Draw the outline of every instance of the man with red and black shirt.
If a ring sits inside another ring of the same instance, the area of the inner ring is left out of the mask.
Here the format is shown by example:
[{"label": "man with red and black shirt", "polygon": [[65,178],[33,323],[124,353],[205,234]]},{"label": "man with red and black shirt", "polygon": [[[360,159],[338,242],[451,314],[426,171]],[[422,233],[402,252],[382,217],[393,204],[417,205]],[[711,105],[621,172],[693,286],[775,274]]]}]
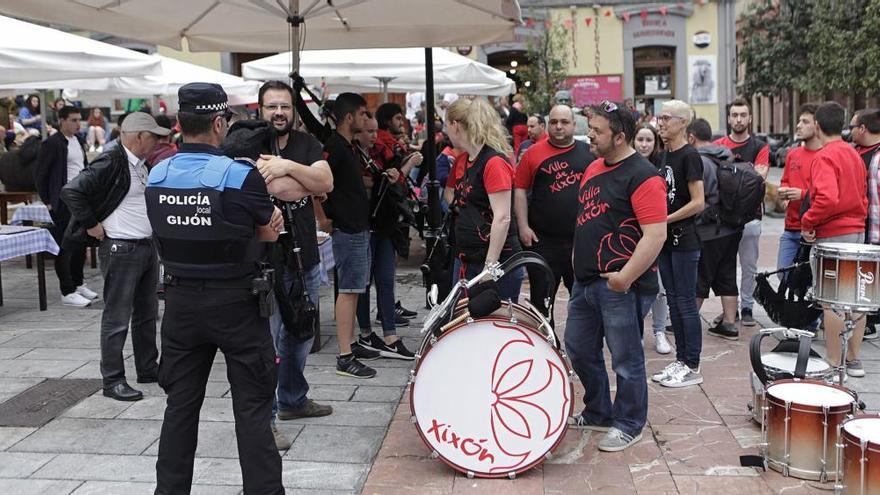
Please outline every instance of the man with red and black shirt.
[{"label": "man with red and black shirt", "polygon": [[[868,191],[869,207],[866,228],[866,242],[870,244],[880,244],[880,156],[877,152],[880,147],[880,109],[870,108],[858,111],[853,117],[849,127],[851,138],[856,150],[862,158],[868,171]],[[866,322],[865,339],[870,340],[878,338],[878,333],[875,325],[880,319],[876,314],[869,314]]]},{"label": "man with red and black shirt", "polygon": [[[729,135],[718,139],[714,143],[729,148],[734,156],[734,162],[746,162],[754,164],[755,170],[766,180],[769,169],[769,146],[763,141],[750,134],[752,120],[750,104],[744,99],[736,98],[728,106],[728,123],[730,130]],[[745,225],[739,247],[739,254],[741,270],[740,314],[743,326],[752,326],[756,324],[752,312],[754,304],[755,275],[759,253],[759,241],[761,234],[761,219],[757,218]],[[714,323],[716,324],[722,320],[720,315]]]},{"label": "man with red and black shirt", "polygon": [[[524,247],[541,255],[546,259],[554,273],[553,293],[562,279],[568,291],[572,289],[573,276],[571,258],[577,203],[578,185],[587,166],[596,159],[586,143],[574,140],[574,114],[569,106],[557,105],[551,109],[549,116],[549,139],[533,144],[523,156],[515,174],[515,211],[519,229],[519,236]],[[528,269],[531,291],[530,299],[537,309],[546,314],[548,310],[544,300],[548,290],[548,282],[540,270],[532,268]]]},{"label": "man with red and black shirt", "polygon": [[[644,353],[641,342],[641,324],[658,291],[656,260],[666,239],[667,228],[666,185],[654,166],[631,147],[636,124],[628,109],[608,101],[593,109],[588,137],[601,158],[590,164],[584,174],[579,187],[573,258],[575,279],[569,304],[564,345],[574,368],[585,388],[585,409],[573,419],[578,427],[607,433],[597,447],[603,451],[620,451],[639,441],[647,418],[648,396]],[[617,375],[617,391],[613,404],[603,354],[603,339],[612,355],[612,367]]]}]

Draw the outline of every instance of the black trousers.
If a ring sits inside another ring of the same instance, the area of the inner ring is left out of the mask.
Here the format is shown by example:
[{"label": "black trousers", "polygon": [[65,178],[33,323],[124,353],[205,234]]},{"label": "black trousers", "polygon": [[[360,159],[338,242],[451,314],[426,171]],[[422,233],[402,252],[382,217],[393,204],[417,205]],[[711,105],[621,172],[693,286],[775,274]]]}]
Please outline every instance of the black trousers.
[{"label": "black trousers", "polygon": [[78,286],[83,285],[84,279],[84,268],[86,252],[86,244],[68,242],[65,247],[64,242],[64,235],[71,218],[71,214],[65,203],[61,201],[56,209],[49,212],[53,222],[50,232],[61,249],[55,258],[54,265],[62,295],[67,295],[74,292]]},{"label": "black trousers", "polygon": [[[557,289],[561,280],[570,292],[573,284],[572,245],[572,240],[563,241],[538,234],[538,238],[542,240],[525,249],[541,255],[547,261],[553,272],[552,288]],[[544,301],[550,286],[547,281],[544,271],[532,265],[528,265],[527,269],[530,285],[530,300],[535,307],[544,314],[550,317],[551,323],[555,322],[552,315],[547,315],[548,309]]]},{"label": "black trousers", "polygon": [[159,383],[168,395],[161,433],[157,465],[157,494],[173,495],[190,493],[198,432],[199,414],[204,398],[206,384],[218,348],[224,353],[231,390],[240,465],[243,478],[244,494],[271,495],[284,493],[281,480],[281,461],[271,429],[272,406],[277,380],[275,353],[268,320],[259,316],[258,303],[248,289],[212,289],[167,285],[165,296],[165,311],[161,331],[162,352],[159,370]]}]

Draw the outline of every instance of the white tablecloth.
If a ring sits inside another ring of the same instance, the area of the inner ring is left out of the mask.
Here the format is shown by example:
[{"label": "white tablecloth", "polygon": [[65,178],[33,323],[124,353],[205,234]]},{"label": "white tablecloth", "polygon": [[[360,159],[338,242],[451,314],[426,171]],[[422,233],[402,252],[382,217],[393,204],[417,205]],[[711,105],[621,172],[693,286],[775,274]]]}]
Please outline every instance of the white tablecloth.
[{"label": "white tablecloth", "polygon": [[47,207],[42,203],[33,203],[29,204],[24,204],[17,206],[10,222],[11,225],[20,225],[26,221],[45,223],[52,223],[52,219]]},{"label": "white tablecloth", "polygon": [[0,261],[45,251],[55,255],[59,253],[59,247],[50,234],[48,230],[34,227],[28,230],[9,234],[3,233],[17,228],[10,229],[10,226],[0,226]]}]

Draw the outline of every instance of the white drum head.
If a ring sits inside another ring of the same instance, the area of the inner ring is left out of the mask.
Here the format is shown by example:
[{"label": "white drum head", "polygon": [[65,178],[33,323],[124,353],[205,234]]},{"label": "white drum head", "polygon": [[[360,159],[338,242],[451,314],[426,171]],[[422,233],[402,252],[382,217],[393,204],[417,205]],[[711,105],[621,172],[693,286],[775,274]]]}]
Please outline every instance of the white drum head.
[{"label": "white drum head", "polygon": [[862,440],[875,444],[880,444],[880,418],[876,417],[870,417],[858,418],[858,417],[844,423],[843,429],[854,436]]},{"label": "white drum head", "polygon": [[814,383],[794,382],[787,382],[785,383],[771,384],[767,389],[767,394],[780,400],[808,406],[822,407],[823,406],[831,407],[844,406],[852,403],[854,400],[853,396],[843,391],[833,387]]},{"label": "white drum head", "polygon": [[[770,352],[762,355],[761,360],[764,366],[789,373],[793,373],[795,369],[797,361],[797,354],[786,352]],[[807,362],[806,375],[815,376],[826,374],[830,369],[830,365],[823,360],[813,357],[809,357]]]},{"label": "white drum head", "polygon": [[557,352],[536,333],[497,319],[487,319],[466,324],[446,332],[419,361],[412,389],[412,405],[421,437],[449,464],[460,471],[490,477],[500,477],[512,472],[522,472],[540,463],[564,436],[572,407],[572,390],[566,365]]}]

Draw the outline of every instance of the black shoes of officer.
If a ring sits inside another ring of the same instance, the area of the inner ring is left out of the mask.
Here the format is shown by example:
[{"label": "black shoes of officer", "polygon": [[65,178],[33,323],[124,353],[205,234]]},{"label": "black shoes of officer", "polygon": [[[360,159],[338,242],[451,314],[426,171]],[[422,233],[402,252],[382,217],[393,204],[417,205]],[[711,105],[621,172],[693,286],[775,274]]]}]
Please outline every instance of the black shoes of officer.
[{"label": "black shoes of officer", "polygon": [[[364,365],[352,354],[349,354],[345,356],[337,356],[337,361],[336,374],[338,375],[364,379],[373,378],[376,374],[376,370]],[[354,350],[354,345],[352,347]]]},{"label": "black shoes of officer", "polygon": [[332,414],[333,410],[332,406],[319,404],[308,398],[306,403],[303,407],[296,409],[279,409],[277,412],[277,419],[284,421],[302,418],[327,416]]},{"label": "black shoes of officer", "polygon": [[412,352],[408,350],[400,339],[391,344],[386,344],[384,340],[378,336],[374,331],[367,336],[360,335],[357,344],[366,349],[378,352],[381,357],[405,360],[414,360],[415,356]]},{"label": "black shoes of officer", "polygon": [[121,382],[109,388],[106,388],[102,391],[104,396],[120,401],[137,401],[143,399],[143,393],[132,388],[125,382]]},{"label": "black shoes of officer", "polygon": [[418,313],[407,309],[403,307],[400,301],[396,301],[395,306],[397,313],[407,319],[412,319],[416,317]]}]

